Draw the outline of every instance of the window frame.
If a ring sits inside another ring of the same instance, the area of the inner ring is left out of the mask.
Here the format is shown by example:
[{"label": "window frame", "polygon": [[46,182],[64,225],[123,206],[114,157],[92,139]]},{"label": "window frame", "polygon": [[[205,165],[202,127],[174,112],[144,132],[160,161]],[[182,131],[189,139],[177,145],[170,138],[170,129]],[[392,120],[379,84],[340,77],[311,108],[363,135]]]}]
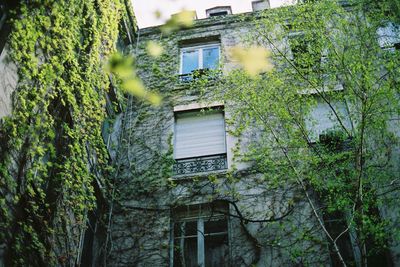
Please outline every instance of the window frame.
[{"label": "window frame", "polygon": [[[173,146],[173,156],[174,160],[173,171],[175,177],[198,175],[203,173],[220,172],[225,172],[228,168],[229,170],[228,157],[227,130],[226,125],[224,105],[216,105],[218,106],[204,107],[198,107],[191,109],[178,109],[174,111],[174,120],[172,144]],[[224,151],[211,151],[206,154],[189,155],[177,157],[178,140],[177,139],[178,132],[177,127],[177,123],[179,115],[193,113],[193,119],[197,116],[207,115],[207,112],[211,112],[211,114],[222,114],[222,121],[223,141]],[[206,112],[203,115],[202,112]]]},{"label": "window frame", "polygon": [[[214,43],[210,43],[181,47],[180,50],[180,60],[179,75],[187,75],[192,73],[194,71],[187,73],[183,73],[183,56],[184,52],[189,51],[198,51],[198,59],[197,57],[198,63],[198,68],[194,70],[203,70],[204,68],[203,55],[203,50],[209,48],[217,47],[218,49],[218,64],[220,63],[221,55],[221,46],[219,42],[212,42]],[[217,66],[217,68],[215,70],[219,68]]]},{"label": "window frame", "polygon": [[[203,108],[178,111],[174,111],[174,123],[173,152],[173,156],[174,160],[183,160],[200,158],[213,156],[225,154],[226,155],[228,150],[227,145],[227,134],[225,116],[224,106],[215,106],[213,107]],[[216,154],[214,153],[204,155],[200,155],[188,157],[182,157],[178,158],[176,157],[177,139],[177,124],[178,116],[184,114],[192,113],[197,115],[193,115],[193,117],[200,116],[202,116],[202,111],[206,116],[208,111],[209,112],[221,113],[222,117],[224,134],[224,146],[225,152]]]},{"label": "window frame", "polygon": [[[226,253],[225,263],[231,266],[231,261],[232,257],[231,252],[231,222],[229,214],[229,204],[223,201],[217,201],[212,203],[203,203],[194,205],[186,206],[186,210],[191,214],[185,214],[181,211],[172,210],[170,225],[170,267],[174,267],[176,263],[175,254],[175,241],[181,239],[196,238],[197,248],[196,255],[197,253],[197,260],[198,266],[202,266],[204,267],[207,261],[206,256],[207,247],[206,246],[206,236],[226,236],[227,254]],[[196,223],[196,235],[181,235],[175,232],[175,226],[183,223]],[[226,227],[225,231],[214,232],[206,234],[206,224],[209,222],[218,221],[224,219],[226,223]],[[183,208],[182,206],[177,209]]]},{"label": "window frame", "polygon": [[[318,54],[312,55],[309,48],[313,46],[314,40],[311,41],[311,42],[303,38],[303,33],[298,34],[289,36],[289,40],[288,38],[291,54],[291,60],[295,67],[299,70],[308,74],[321,69],[321,67],[323,56],[322,54],[316,55]],[[301,61],[303,54],[308,54],[313,57],[315,57],[314,64],[305,64]]]}]

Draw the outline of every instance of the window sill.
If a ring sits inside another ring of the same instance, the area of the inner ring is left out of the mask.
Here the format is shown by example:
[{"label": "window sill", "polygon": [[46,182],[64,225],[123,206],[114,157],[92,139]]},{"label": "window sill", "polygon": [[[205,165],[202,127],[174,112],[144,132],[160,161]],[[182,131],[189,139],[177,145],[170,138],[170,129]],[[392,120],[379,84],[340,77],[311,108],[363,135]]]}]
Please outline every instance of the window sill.
[{"label": "window sill", "polygon": [[227,169],[223,169],[225,170],[218,170],[214,171],[202,172],[186,174],[178,174],[174,175],[171,177],[171,181],[177,182],[182,181],[188,181],[196,179],[206,179],[211,175],[223,176],[227,174],[229,170]]},{"label": "window sill", "polygon": [[325,93],[336,92],[344,91],[344,89],[342,85],[341,84],[337,84],[334,88],[329,88],[326,86],[321,88],[317,90],[317,89],[308,88],[301,90],[298,91],[298,94],[303,95],[317,95],[321,93]]}]

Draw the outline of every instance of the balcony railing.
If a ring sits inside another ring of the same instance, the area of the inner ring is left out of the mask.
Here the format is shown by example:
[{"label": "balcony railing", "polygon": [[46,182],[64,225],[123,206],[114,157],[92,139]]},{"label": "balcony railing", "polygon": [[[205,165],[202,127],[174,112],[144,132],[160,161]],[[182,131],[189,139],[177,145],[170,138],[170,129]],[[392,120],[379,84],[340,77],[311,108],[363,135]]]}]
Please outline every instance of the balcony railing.
[{"label": "balcony railing", "polygon": [[183,83],[186,83],[191,82],[195,80],[197,80],[201,78],[205,78],[208,80],[215,80],[219,78],[221,74],[220,71],[216,70],[208,69],[198,69],[196,70],[195,70],[190,73],[184,74],[180,74],[179,77],[179,81]]},{"label": "balcony railing", "polygon": [[208,156],[186,159],[178,159],[174,165],[173,169],[174,175],[181,175],[198,173],[214,171],[222,170],[227,169],[227,159],[226,154],[222,154],[218,155]]}]

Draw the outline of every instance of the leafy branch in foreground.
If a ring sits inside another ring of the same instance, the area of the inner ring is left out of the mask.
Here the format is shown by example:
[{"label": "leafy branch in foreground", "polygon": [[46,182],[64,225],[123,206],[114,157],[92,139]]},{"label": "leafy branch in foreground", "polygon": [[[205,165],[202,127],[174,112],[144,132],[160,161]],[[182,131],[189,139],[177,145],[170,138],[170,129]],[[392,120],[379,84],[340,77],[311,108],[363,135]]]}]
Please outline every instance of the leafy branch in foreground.
[{"label": "leafy branch in foreground", "polygon": [[[397,163],[393,149],[398,143],[394,119],[399,116],[400,105],[398,95],[400,67],[399,51],[382,50],[377,41],[377,31],[387,23],[386,3],[374,5],[373,9],[366,8],[367,1],[351,1],[347,10],[336,1],[322,1],[263,12],[261,20],[254,20],[255,26],[247,41],[248,45],[263,46],[270,50],[274,69],[264,74],[250,77],[238,70],[231,72],[221,83],[218,96],[233,104],[230,120],[237,129],[237,134],[262,129],[259,139],[250,146],[241,159],[251,161],[256,169],[265,173],[266,179],[282,186],[293,183],[298,185],[313,212],[316,222],[324,233],[339,265],[353,265],[356,261],[363,266],[372,266],[379,261],[383,263],[387,261],[384,254],[389,242],[396,244],[400,240],[395,240],[398,222],[396,218],[380,216],[379,210],[383,208],[396,212],[398,187],[392,182],[398,180]],[[339,246],[348,240],[357,252],[355,257],[346,256],[345,246]],[[340,230],[334,229],[326,222],[330,218],[341,219]],[[271,180],[275,177],[285,177],[279,180]]]}]

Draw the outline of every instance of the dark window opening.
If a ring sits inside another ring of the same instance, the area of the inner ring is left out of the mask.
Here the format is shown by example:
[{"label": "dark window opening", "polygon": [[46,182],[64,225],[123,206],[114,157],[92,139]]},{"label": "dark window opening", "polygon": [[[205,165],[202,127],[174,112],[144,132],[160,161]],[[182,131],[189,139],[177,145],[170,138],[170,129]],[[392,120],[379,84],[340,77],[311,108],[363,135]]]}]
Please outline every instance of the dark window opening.
[{"label": "dark window opening", "polygon": [[88,213],[87,224],[87,229],[85,230],[82,247],[79,266],[92,267],[97,266],[101,266],[105,251],[103,246],[106,240],[107,232],[104,225],[99,218],[101,218],[100,214],[104,214],[107,208],[106,203],[100,196],[101,189],[96,182],[93,182],[93,186],[97,197],[96,209]]},{"label": "dark window opening", "polygon": [[222,11],[220,12],[210,13],[209,17],[210,15],[210,17],[223,16],[228,15],[228,12],[226,11]]},{"label": "dark window opening", "polygon": [[228,207],[226,203],[220,202],[216,202],[211,205],[205,204],[183,207],[175,213],[175,222],[173,228],[173,267],[196,267],[201,265],[207,267],[226,267],[230,266],[229,257],[228,220],[226,215]]},{"label": "dark window opening", "polygon": [[19,3],[18,2],[20,1],[5,1],[1,3],[0,4],[0,53],[2,52],[7,41],[9,35],[11,31],[11,27],[10,18],[13,16],[17,16],[17,14],[12,15],[12,12],[9,11],[16,11]]},{"label": "dark window opening", "polygon": [[[382,240],[378,240],[373,236],[371,235],[366,238],[365,242],[367,253],[367,261],[369,266],[381,266],[392,267],[393,263],[391,257],[390,252],[387,247],[387,241],[384,237]],[[375,219],[376,223],[380,223],[381,219],[380,214],[378,209],[375,205],[369,206],[368,215]],[[373,202],[376,203],[376,201]]]},{"label": "dark window opening", "polygon": [[320,66],[321,60],[321,53],[315,48],[316,44],[315,40],[306,40],[301,37],[294,37],[289,39],[291,49],[293,57],[293,63],[299,71],[301,71],[307,74],[311,74],[313,72],[320,70],[321,64]]},{"label": "dark window opening", "polygon": [[[332,213],[325,213],[323,217],[325,222],[325,225],[328,231],[334,239],[342,233],[346,229],[347,225],[345,217],[342,213],[338,212],[334,212]],[[350,267],[356,266],[353,252],[353,248],[350,237],[349,232],[344,233],[337,241],[337,245],[342,256],[347,265]],[[333,267],[337,267],[342,266],[342,264],[332,244],[330,244],[330,255]]]},{"label": "dark window opening", "polygon": [[352,138],[346,137],[345,133],[341,131],[332,131],[319,135],[319,143],[325,147],[326,148],[333,152],[349,151],[352,147],[353,145]]}]

